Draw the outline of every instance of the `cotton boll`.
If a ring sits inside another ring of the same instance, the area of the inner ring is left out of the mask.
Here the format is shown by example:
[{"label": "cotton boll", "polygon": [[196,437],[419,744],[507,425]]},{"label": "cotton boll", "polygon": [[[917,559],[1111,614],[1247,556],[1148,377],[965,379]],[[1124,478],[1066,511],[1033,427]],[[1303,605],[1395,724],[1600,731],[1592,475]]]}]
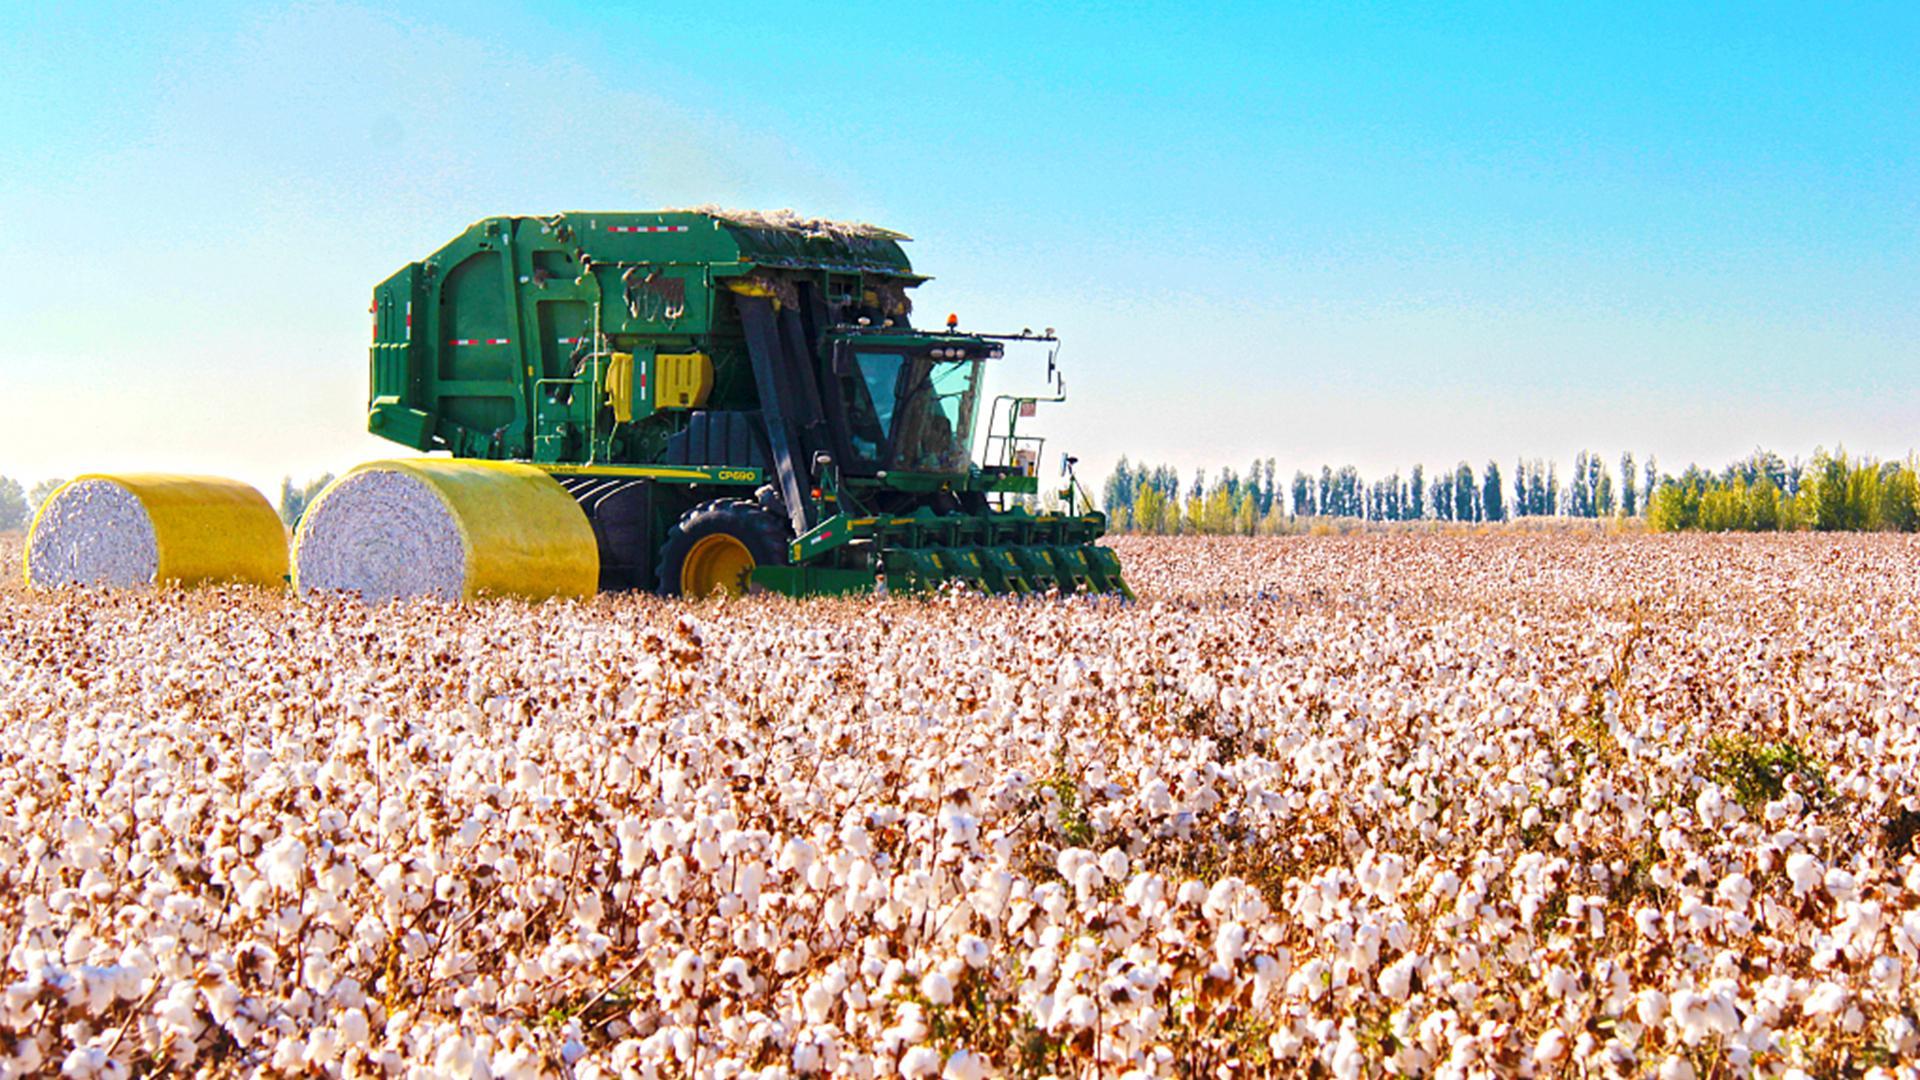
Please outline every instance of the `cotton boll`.
[{"label": "cotton boll", "polygon": [[1902,965],[1899,959],[1884,954],[1874,958],[1869,967],[1869,978],[1879,988],[1890,995],[1897,995],[1904,982],[1902,975]]},{"label": "cotton boll", "polygon": [[1795,896],[1804,896],[1821,884],[1824,870],[1818,859],[1801,852],[1796,852],[1788,856],[1786,866]]},{"label": "cotton boll", "polygon": [[730,956],[722,960],[716,972],[723,983],[738,993],[750,992],[753,986],[753,979],[749,968],[745,960],[738,956]]},{"label": "cotton boll", "polygon": [[1658,1069],[1657,1074],[1660,1080],[1696,1080],[1697,1076],[1695,1069],[1687,1059],[1677,1056],[1670,1056],[1663,1060]]},{"label": "cotton boll", "polygon": [[948,1058],[941,1073],[941,1080],[984,1080],[988,1073],[987,1063],[982,1057],[967,1050],[962,1049],[955,1052]]},{"label": "cotton boll", "polygon": [[1845,987],[1830,981],[1823,981],[1816,986],[1803,1004],[1803,1010],[1810,1016],[1822,1017],[1837,1014],[1848,1002],[1849,996]]},{"label": "cotton boll", "polygon": [[1090,902],[1103,882],[1101,871],[1096,863],[1089,861],[1078,866],[1075,873],[1071,879],[1076,897],[1083,907]]},{"label": "cotton boll", "polygon": [[81,1046],[72,1050],[64,1060],[61,1067],[61,1074],[68,1077],[81,1078],[92,1078],[106,1075],[111,1063],[104,1048],[92,1046]]},{"label": "cotton boll", "polygon": [[1853,899],[1858,893],[1857,881],[1853,875],[1837,867],[1828,870],[1824,876],[1823,885],[1836,902],[1845,903]]},{"label": "cotton boll", "polygon": [[942,1069],[943,1059],[939,1051],[931,1046],[917,1045],[908,1049],[901,1057],[898,1068],[901,1076],[911,1078],[928,1078],[937,1076]]},{"label": "cotton boll", "polygon": [[1397,1002],[1406,1000],[1410,992],[1411,982],[1418,960],[1417,956],[1405,956],[1390,964],[1382,970],[1378,978],[1379,991],[1390,999]]},{"label": "cotton boll", "polygon": [[960,955],[968,967],[978,970],[984,968],[991,959],[990,948],[985,940],[975,935],[968,934],[962,937],[959,947]]},{"label": "cotton boll", "polygon": [[1230,970],[1246,957],[1247,932],[1243,926],[1235,922],[1229,922],[1222,925],[1216,933],[1214,943],[1214,951],[1217,962]]},{"label": "cotton boll", "polygon": [[1233,911],[1235,902],[1238,898],[1241,886],[1239,880],[1232,878],[1226,878],[1216,883],[1208,892],[1202,904],[1202,910],[1210,920],[1218,922],[1229,917]]},{"label": "cotton boll", "polygon": [[693,850],[696,864],[702,872],[711,874],[720,867],[722,854],[720,844],[717,838],[707,838],[696,841]]},{"label": "cotton boll", "polygon": [[1567,1038],[1565,1032],[1557,1026],[1547,1028],[1536,1042],[1532,1056],[1536,1063],[1543,1066],[1551,1066],[1565,1057],[1567,1050]]},{"label": "cotton boll", "polygon": [[1635,1004],[1636,1015],[1642,1025],[1650,1028],[1657,1027],[1667,1014],[1669,1005],[1667,995],[1656,989],[1649,988],[1640,992],[1636,997]]},{"label": "cotton boll", "polygon": [[1920,1029],[1910,1017],[1903,1015],[1894,1015],[1883,1020],[1881,1028],[1884,1043],[1902,1057],[1911,1059],[1920,1052]]},{"label": "cotton boll", "polygon": [[945,975],[937,972],[927,976],[921,983],[921,988],[928,1001],[941,1007],[952,1003],[954,990],[951,979]]},{"label": "cotton boll", "polygon": [[776,954],[775,965],[776,974],[791,975],[805,968],[812,952],[803,939],[783,948]]},{"label": "cotton boll", "polygon": [[293,891],[299,887],[304,877],[307,854],[307,846],[296,837],[286,836],[267,846],[260,859],[260,871],[271,887],[285,891]]},{"label": "cotton boll", "polygon": [[802,995],[802,1007],[807,1021],[812,1024],[822,1024],[827,1023],[838,1000],[837,995],[822,982],[814,982]]},{"label": "cotton boll", "polygon": [[363,1049],[368,1046],[369,1026],[367,1015],[362,1009],[356,1007],[343,1010],[337,1022],[337,1030],[341,1046],[348,1049]]},{"label": "cotton boll", "polygon": [[1736,911],[1744,911],[1753,893],[1753,885],[1746,875],[1736,872],[1725,877],[1716,886],[1715,897],[1722,904]]},{"label": "cotton boll", "polygon": [[1098,1017],[1098,1009],[1092,998],[1085,994],[1076,994],[1066,1002],[1064,1010],[1064,1020],[1067,1026],[1074,1030],[1085,1030],[1094,1026]]},{"label": "cotton boll", "polygon": [[816,856],[816,850],[813,845],[804,839],[796,836],[788,839],[782,847],[776,868],[784,873],[792,873],[804,878],[812,867]]}]

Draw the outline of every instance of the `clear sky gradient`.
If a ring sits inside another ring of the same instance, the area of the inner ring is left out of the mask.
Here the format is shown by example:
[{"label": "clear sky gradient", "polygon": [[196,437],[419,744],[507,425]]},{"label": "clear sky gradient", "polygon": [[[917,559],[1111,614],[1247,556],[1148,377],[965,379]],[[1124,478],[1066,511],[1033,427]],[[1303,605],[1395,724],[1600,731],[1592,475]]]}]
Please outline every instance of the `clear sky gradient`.
[{"label": "clear sky gradient", "polygon": [[[1621,450],[1718,465],[1762,444],[1793,456],[1822,443],[1889,457],[1920,445],[1920,6],[1462,5],[1443,15],[1364,5],[967,6],[629,5],[483,2],[434,5],[3,5],[0,21],[0,472],[28,481],[96,469],[157,468],[228,473],[268,486],[394,452],[364,432],[368,292],[373,284],[487,214],[724,204],[871,220],[913,234],[922,314],[955,311],[974,329],[1060,328],[1072,402],[1043,423],[1095,481],[1122,452],[1190,470],[1276,456],[1282,470],[1354,462],[1364,471]],[[1009,363],[999,384],[1038,387],[1037,363]]]}]

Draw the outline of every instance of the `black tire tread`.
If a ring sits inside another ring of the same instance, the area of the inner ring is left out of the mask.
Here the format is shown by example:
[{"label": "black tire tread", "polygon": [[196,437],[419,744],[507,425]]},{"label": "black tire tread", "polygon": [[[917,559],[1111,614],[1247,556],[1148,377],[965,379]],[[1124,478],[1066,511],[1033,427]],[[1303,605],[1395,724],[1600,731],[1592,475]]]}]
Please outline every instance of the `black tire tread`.
[{"label": "black tire tread", "polygon": [[727,533],[744,543],[758,565],[786,565],[788,561],[789,528],[787,522],[753,499],[716,498],[697,505],[683,515],[666,533],[659,551],[657,566],[658,591],[665,596],[681,595],[680,576],[685,557],[697,540],[717,532]]}]

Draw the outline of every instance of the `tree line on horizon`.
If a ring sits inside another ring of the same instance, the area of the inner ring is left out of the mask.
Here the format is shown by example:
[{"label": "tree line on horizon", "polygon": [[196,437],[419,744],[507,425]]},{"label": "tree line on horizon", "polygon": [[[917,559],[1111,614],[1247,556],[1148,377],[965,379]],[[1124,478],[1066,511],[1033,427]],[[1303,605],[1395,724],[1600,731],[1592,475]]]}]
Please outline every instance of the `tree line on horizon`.
[{"label": "tree line on horizon", "polygon": [[42,502],[64,484],[65,480],[49,479],[40,481],[27,488],[11,477],[0,475],[0,532],[18,531],[26,528]]},{"label": "tree line on horizon", "polygon": [[1103,502],[1113,530],[1160,534],[1258,535],[1297,531],[1303,521],[1499,523],[1524,518],[1637,520],[1654,531],[1914,531],[1920,527],[1920,472],[1915,459],[1884,462],[1821,450],[1806,464],[1763,449],[1715,473],[1692,463],[1678,476],[1661,473],[1652,454],[1638,468],[1633,453],[1622,453],[1616,474],[1601,455],[1583,450],[1563,478],[1556,462],[1520,459],[1505,476],[1496,460],[1477,471],[1466,460],[1429,477],[1422,465],[1369,482],[1351,465],[1297,471],[1283,485],[1273,458],[1254,461],[1243,474],[1231,468],[1197,473],[1185,484],[1176,468],[1120,460],[1103,486]]},{"label": "tree line on horizon", "polygon": [[[1478,472],[1465,460],[1429,478],[1420,464],[1368,483],[1353,465],[1296,471],[1283,486],[1273,457],[1254,461],[1243,474],[1226,467],[1209,478],[1203,469],[1186,486],[1173,466],[1132,463],[1124,455],[1104,483],[1102,500],[1113,530],[1162,534],[1258,535],[1296,531],[1302,521],[1499,523],[1523,518],[1638,519],[1653,531],[1920,531],[1920,457],[1894,461],[1850,457],[1843,448],[1830,453],[1820,448],[1806,464],[1762,449],[1716,472],[1691,464],[1677,476],[1662,474],[1651,454],[1639,469],[1631,452],[1620,456],[1618,478],[1599,454],[1582,451],[1563,480],[1555,462],[1517,460],[1508,480],[1494,460]],[[0,474],[0,532],[24,530],[42,502],[65,482],[47,478],[30,487]],[[284,477],[277,509],[291,528],[333,476],[327,473],[301,484]]]}]

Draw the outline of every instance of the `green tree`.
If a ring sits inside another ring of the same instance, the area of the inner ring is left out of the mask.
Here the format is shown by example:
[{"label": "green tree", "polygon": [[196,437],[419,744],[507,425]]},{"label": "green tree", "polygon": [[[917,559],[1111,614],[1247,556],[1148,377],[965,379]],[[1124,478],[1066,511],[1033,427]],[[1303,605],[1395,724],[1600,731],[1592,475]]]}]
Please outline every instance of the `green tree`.
[{"label": "green tree", "polygon": [[296,486],[290,476],[283,478],[279,511],[283,521],[290,527],[297,526],[306,510],[324,489],[335,479],[329,471],[301,486]]},{"label": "green tree", "polygon": [[1655,531],[1673,532],[1696,527],[1697,504],[1691,505],[1686,489],[1677,482],[1669,480],[1656,489],[1647,509],[1648,526]]},{"label": "green tree", "polygon": [[1138,492],[1134,506],[1134,526],[1138,531],[1158,535],[1166,532],[1167,500],[1156,487],[1146,486]]},{"label": "green tree", "polygon": [[36,513],[41,505],[56,491],[66,483],[64,479],[45,479],[38,482],[28,491],[27,498],[30,508],[30,513]]},{"label": "green tree", "polygon": [[1771,476],[1761,474],[1747,490],[1747,527],[1756,531],[1774,531],[1780,529],[1782,520],[1781,493]]},{"label": "green tree", "polygon": [[25,493],[18,481],[8,477],[0,476],[0,531],[15,531],[23,529],[27,525],[29,508]]},{"label": "green tree", "polygon": [[1484,520],[1495,522],[1506,520],[1506,511],[1504,506],[1502,480],[1497,463],[1489,459],[1483,479],[1482,506]]},{"label": "green tree", "polygon": [[1810,471],[1813,499],[1813,526],[1819,531],[1854,531],[1872,528],[1878,513],[1878,474],[1875,468],[1854,465],[1842,448],[1830,454],[1823,449],[1817,449]]},{"label": "green tree", "polygon": [[1474,475],[1470,465],[1462,460],[1458,465],[1455,471],[1453,486],[1454,510],[1454,520],[1468,522],[1477,520],[1476,507],[1476,488]]},{"label": "green tree", "polygon": [[1233,528],[1238,535],[1251,536],[1257,534],[1257,527],[1261,517],[1259,510],[1259,500],[1250,492],[1243,492],[1237,503],[1234,515]]},{"label": "green tree", "polygon": [[1903,532],[1913,532],[1920,527],[1920,478],[1912,461],[1901,463],[1889,463],[1881,472],[1879,517],[1882,528]]},{"label": "green tree", "polygon": [[[1122,456],[1104,484],[1103,501],[1106,512],[1117,529],[1128,529],[1132,527],[1132,514],[1135,497],[1134,474],[1126,456]],[[285,489],[283,485],[283,504],[285,497]]]}]

